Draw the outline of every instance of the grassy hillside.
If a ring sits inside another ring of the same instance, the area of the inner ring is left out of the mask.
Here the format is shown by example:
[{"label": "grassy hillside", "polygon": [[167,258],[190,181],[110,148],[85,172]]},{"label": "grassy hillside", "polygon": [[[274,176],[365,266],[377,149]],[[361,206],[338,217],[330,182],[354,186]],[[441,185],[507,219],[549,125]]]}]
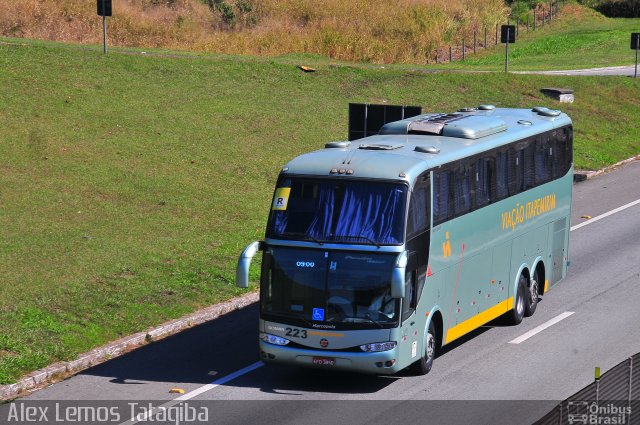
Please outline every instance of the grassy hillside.
[{"label": "grassy hillside", "polygon": [[[630,49],[630,33],[640,31],[640,19],[616,19],[608,18],[588,8],[575,4],[568,4],[562,8],[561,14],[551,24],[527,33],[525,28],[521,28],[518,39],[514,45],[510,46],[510,69],[517,70],[573,69],[634,64],[634,51]],[[475,69],[502,69],[504,65],[504,44],[497,49],[472,57],[464,63],[465,67]],[[460,67],[460,63],[454,63],[452,67]]]},{"label": "grassy hillside", "polygon": [[[312,0],[113,0],[114,17],[108,18],[108,39],[111,46],[151,49],[180,49],[184,51],[268,56],[273,57],[293,54],[296,59],[352,61],[376,63],[392,63],[433,64],[436,50],[441,61],[448,60],[448,46],[454,46],[454,56],[460,58],[462,38],[466,39],[468,56],[464,63],[429,65],[439,68],[501,69],[504,59],[504,45],[495,46],[495,23],[505,23],[507,11],[502,0],[359,0],[355,1],[327,0],[320,2]],[[535,31],[526,32],[526,26],[521,26],[517,43],[511,47],[510,61],[513,70],[560,69],[631,64],[634,54],[629,48],[629,33],[639,29],[640,19],[610,19],[588,8],[571,2],[562,6],[559,18]],[[86,44],[102,43],[101,19],[96,15],[95,3],[81,0],[5,0],[0,3],[0,36],[49,40]],[[488,28],[488,50],[480,46],[477,55],[471,55],[473,31],[477,31],[479,45],[483,42],[484,28]],[[528,10],[525,2],[517,1],[517,11]],[[539,3],[537,15],[539,19],[544,3]]]},{"label": "grassy hillside", "polygon": [[[625,78],[579,78],[489,74],[429,74],[399,69],[369,69],[320,65],[317,73],[305,74],[288,64],[269,60],[219,56],[189,57],[116,54],[103,55],[98,48],[87,49],[36,42],[6,40],[0,43],[0,171],[0,383],[10,383],[25,373],[116,338],[238,294],[232,283],[237,254],[247,242],[261,238],[275,179],[282,164],[294,155],[320,147],[325,141],[346,138],[347,102],[382,102],[424,105],[428,111],[449,111],[465,106],[486,103],[512,107],[544,104],[566,110],[575,119],[577,167],[596,168],[639,153],[640,135],[636,118],[640,96],[640,82]],[[560,85],[576,89],[577,103],[563,106],[541,97],[539,88]]]},{"label": "grassy hillside", "polygon": [[[478,28],[491,27],[506,19],[507,10],[502,0],[324,0],[319,2],[315,0],[113,0],[113,17],[108,19],[109,42],[114,45],[177,49],[237,54],[277,55],[295,52],[315,53],[341,60],[423,63],[432,56],[434,49]],[[96,14],[96,1],[76,0],[3,0],[0,4],[0,36],[18,37],[79,43],[102,43],[102,21]]]}]

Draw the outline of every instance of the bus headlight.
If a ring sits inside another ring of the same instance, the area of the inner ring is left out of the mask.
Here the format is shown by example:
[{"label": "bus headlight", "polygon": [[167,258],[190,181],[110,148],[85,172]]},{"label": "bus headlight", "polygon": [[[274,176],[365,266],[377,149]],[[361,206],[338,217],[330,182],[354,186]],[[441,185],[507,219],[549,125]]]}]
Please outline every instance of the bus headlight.
[{"label": "bus headlight", "polygon": [[376,352],[387,351],[392,349],[396,347],[397,343],[398,342],[393,341],[389,342],[384,342],[361,345],[360,349],[365,352]]},{"label": "bus headlight", "polygon": [[287,345],[290,341],[287,339],[277,336],[266,333],[260,333],[260,338],[264,341],[271,344],[285,346],[283,345]]}]

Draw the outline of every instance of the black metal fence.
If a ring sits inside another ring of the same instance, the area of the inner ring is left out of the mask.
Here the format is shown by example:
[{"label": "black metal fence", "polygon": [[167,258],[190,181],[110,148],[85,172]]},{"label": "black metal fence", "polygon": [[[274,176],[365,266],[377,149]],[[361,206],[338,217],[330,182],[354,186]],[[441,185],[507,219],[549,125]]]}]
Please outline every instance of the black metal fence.
[{"label": "black metal fence", "polygon": [[[475,54],[478,50],[487,48],[499,44],[500,28],[501,24],[496,23],[494,27],[476,28],[471,32],[461,35],[458,39],[460,44],[445,46],[438,48],[434,56],[435,63],[440,63],[451,62],[459,60],[464,60],[471,54]],[[510,16],[505,24],[516,26],[516,36],[519,36],[521,31],[534,31],[542,27],[547,24],[556,17],[559,12],[561,0],[552,0],[548,3],[540,3],[526,15],[526,19],[522,19]]]},{"label": "black metal fence", "polygon": [[[550,412],[533,425],[597,424],[640,424],[640,352],[604,373],[601,378],[559,404]],[[636,369],[634,374],[634,364]]]}]

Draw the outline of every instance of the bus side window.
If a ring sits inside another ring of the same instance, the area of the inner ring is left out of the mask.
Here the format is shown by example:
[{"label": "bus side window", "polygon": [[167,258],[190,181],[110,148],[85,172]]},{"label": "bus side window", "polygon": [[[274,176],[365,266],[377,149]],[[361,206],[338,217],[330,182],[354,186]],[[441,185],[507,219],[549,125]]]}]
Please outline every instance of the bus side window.
[{"label": "bus side window", "polygon": [[449,188],[450,172],[445,170],[434,174],[434,200],[433,207],[434,225],[440,224],[449,218]]},{"label": "bus side window", "polygon": [[414,236],[418,235],[428,228],[429,224],[429,192],[430,188],[428,184],[429,180],[428,179],[415,186],[410,200],[409,213],[407,227],[407,240],[411,239]]},{"label": "bus side window", "polygon": [[497,152],[496,157],[496,175],[495,192],[492,202],[498,201],[506,198],[509,193],[509,174],[510,169],[509,156],[507,150],[502,152]]},{"label": "bus side window", "polygon": [[552,154],[551,177],[552,179],[556,179],[561,177],[562,175],[561,171],[562,167],[561,163],[563,160],[563,151],[562,146],[564,142],[565,135],[565,131],[556,131],[556,137],[549,140],[549,145],[553,150]]},{"label": "bus side window", "polygon": [[534,162],[535,152],[535,143],[534,139],[529,139],[528,143],[523,150],[523,190],[527,190],[535,186],[535,166]]},{"label": "bus side window", "polygon": [[471,192],[470,171],[469,167],[463,166],[458,169],[455,174],[454,194],[455,206],[455,215],[457,216],[465,214],[471,210]]},{"label": "bus side window", "polygon": [[556,151],[554,155],[554,171],[553,178],[559,178],[565,175],[568,171],[571,165],[572,159],[572,130],[569,126],[557,132],[557,136],[555,139],[553,144]]},{"label": "bus side window", "polygon": [[[553,147],[548,142],[549,138],[549,134],[542,134],[536,138],[535,149],[535,184],[538,185],[545,183],[550,179],[552,167],[553,155]],[[557,131],[553,131],[550,137],[554,138]]]},{"label": "bus side window", "polygon": [[568,172],[573,162],[573,132],[572,127],[568,127],[564,129],[566,136],[566,140],[564,144],[567,155],[566,157],[567,159],[565,175],[567,171]]},{"label": "bus side window", "polygon": [[475,204],[476,208],[484,206],[491,202],[492,196],[492,187],[491,183],[493,179],[494,169],[494,160],[491,158],[482,158],[477,161],[476,166],[475,181],[476,179],[475,200]]},{"label": "bus side window", "polygon": [[524,153],[522,149],[517,151],[512,148],[508,150],[509,154],[509,195],[511,196],[515,195],[519,193],[523,190],[524,172]]}]

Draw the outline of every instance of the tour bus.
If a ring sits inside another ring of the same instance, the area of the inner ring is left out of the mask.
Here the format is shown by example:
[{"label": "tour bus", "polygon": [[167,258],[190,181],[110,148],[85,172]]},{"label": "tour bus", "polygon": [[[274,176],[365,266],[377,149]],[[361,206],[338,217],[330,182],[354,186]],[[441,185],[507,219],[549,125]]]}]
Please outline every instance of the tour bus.
[{"label": "tour bus", "polygon": [[325,148],[296,157],[282,168],[277,181],[264,241],[249,243],[238,260],[237,286],[248,287],[250,261],[258,251],[262,251],[260,282],[259,356],[266,362],[390,375],[411,365],[417,374],[428,374],[438,349],[494,319],[517,324],[535,312],[539,299],[566,276],[573,174],[572,155],[572,122],[564,112],[543,107],[511,109],[482,105],[452,113],[422,114],[386,124],[375,135],[351,141],[326,143]]}]

